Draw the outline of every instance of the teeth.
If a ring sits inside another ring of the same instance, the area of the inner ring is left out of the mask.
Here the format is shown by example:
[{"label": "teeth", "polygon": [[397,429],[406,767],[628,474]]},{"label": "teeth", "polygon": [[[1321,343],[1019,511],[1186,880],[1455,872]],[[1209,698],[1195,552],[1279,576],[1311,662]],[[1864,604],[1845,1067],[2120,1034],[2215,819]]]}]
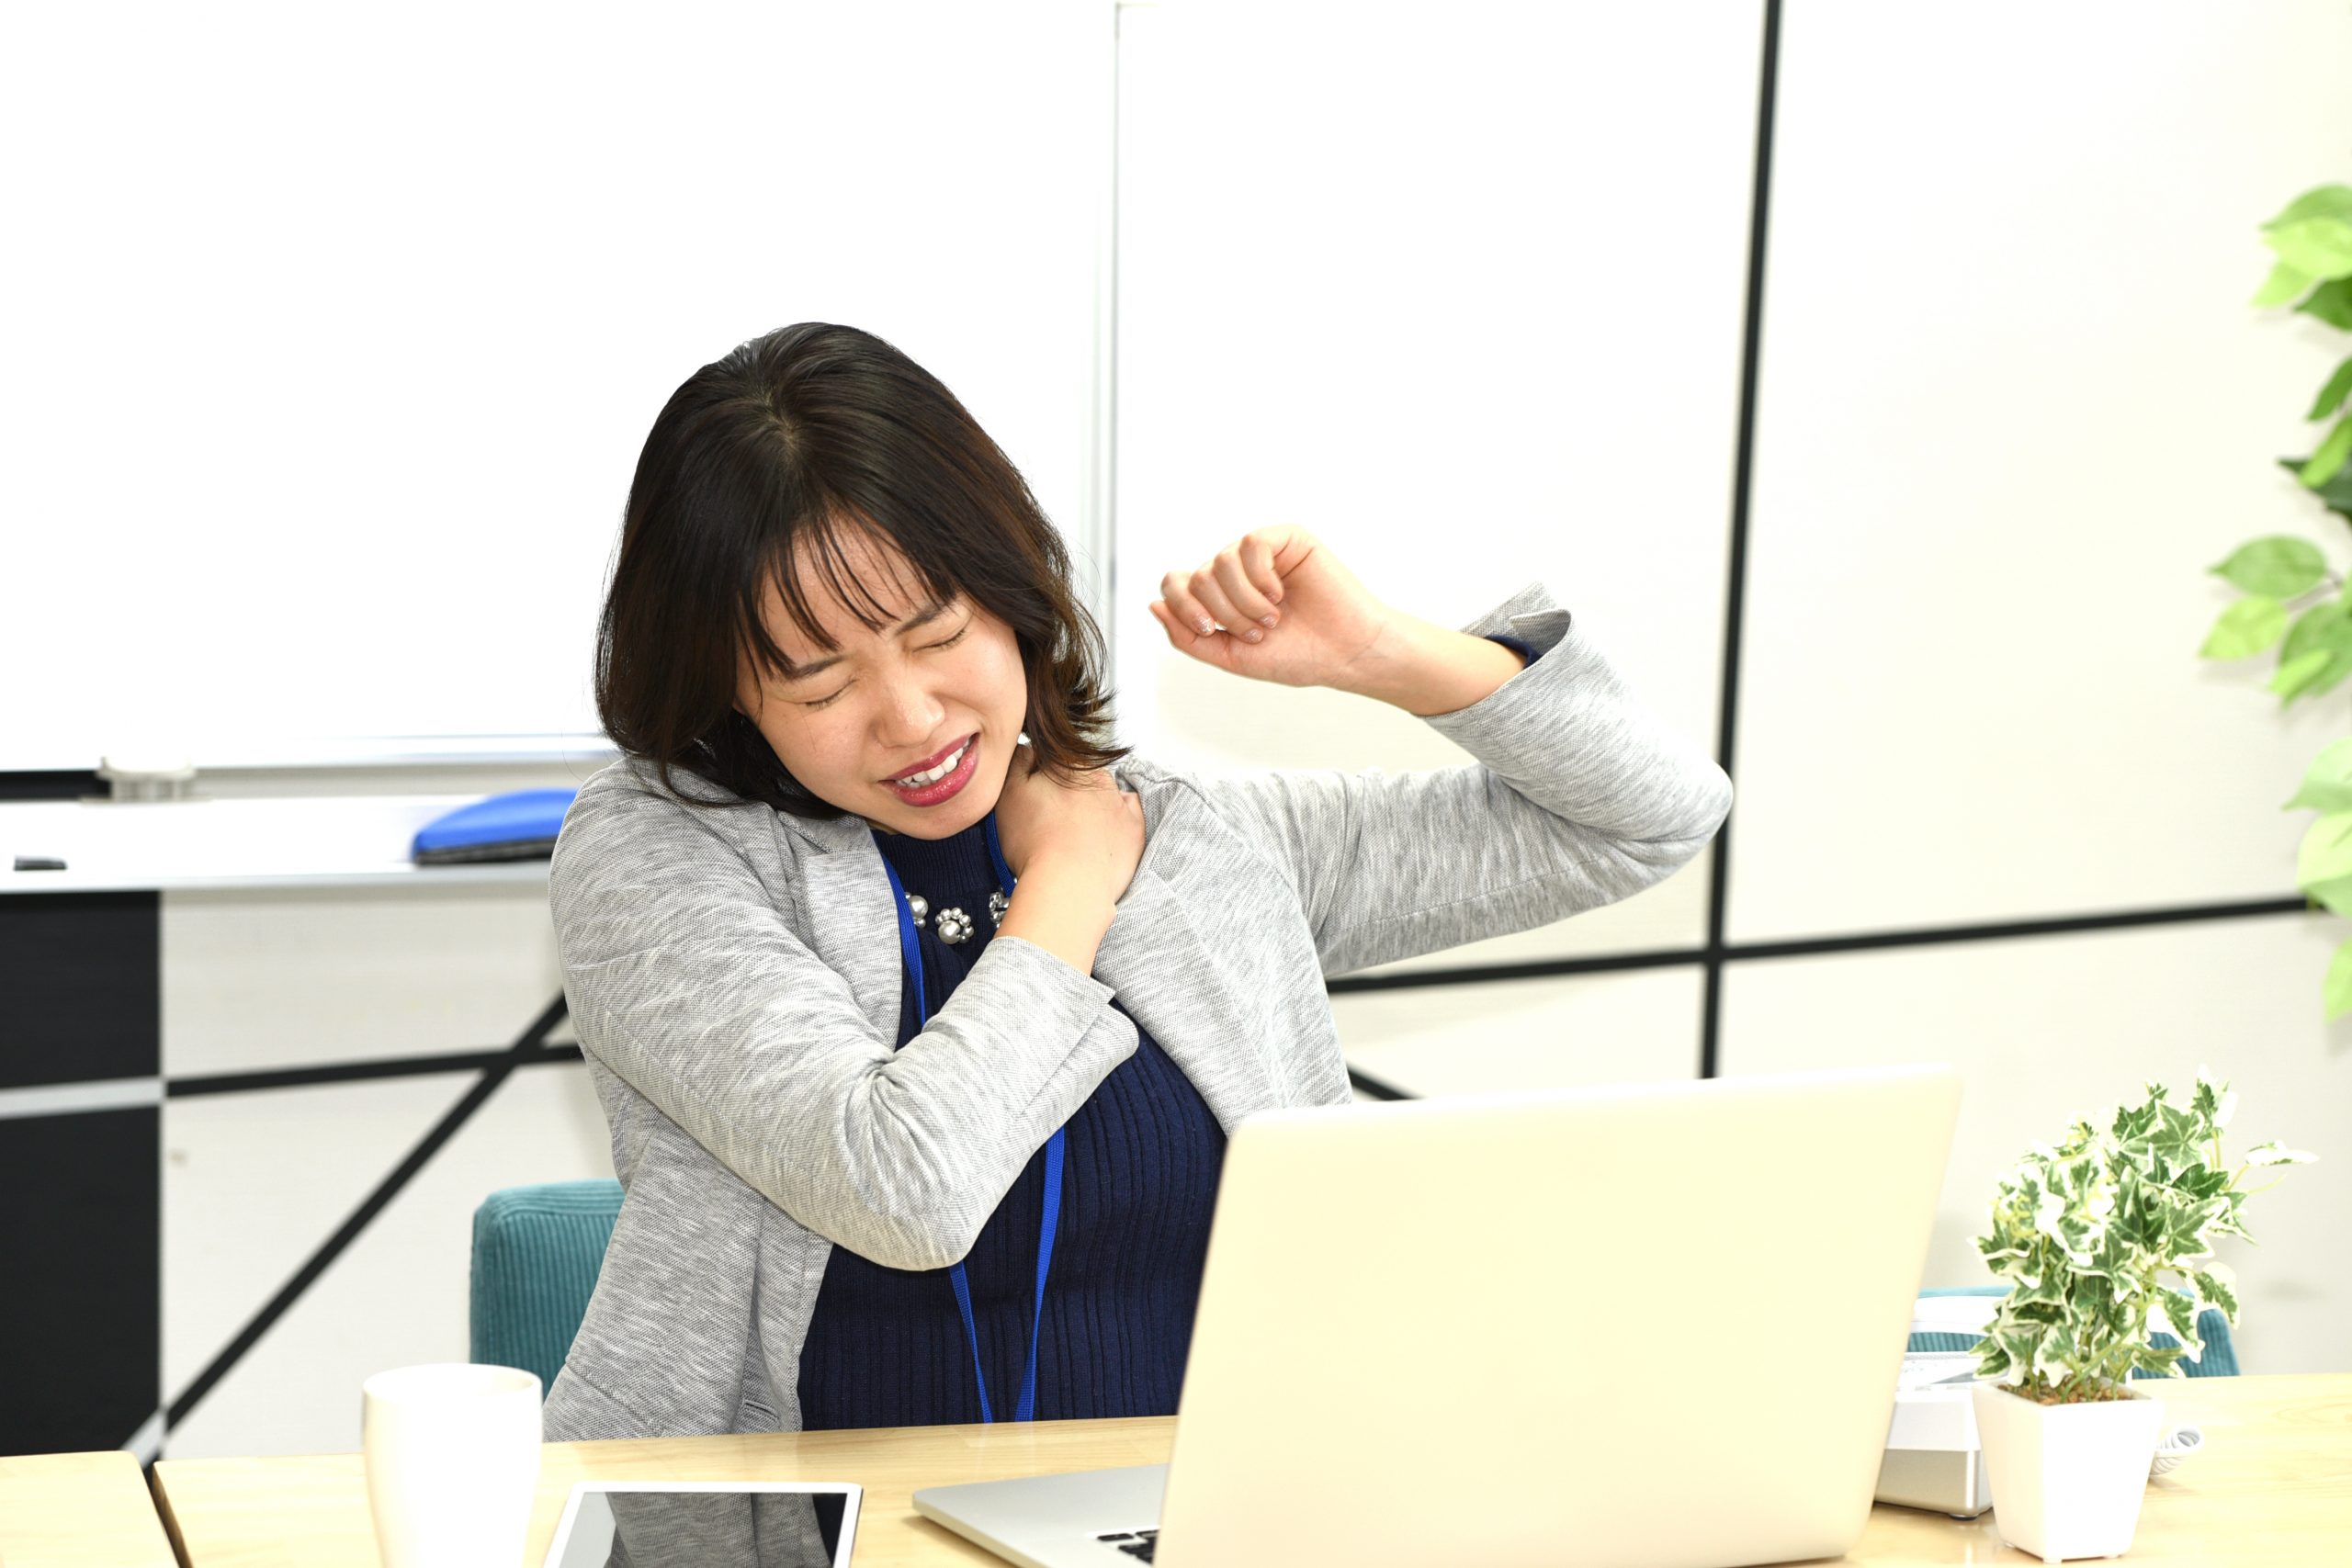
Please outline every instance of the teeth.
[{"label": "teeth", "polygon": [[964,752],[970,744],[968,740],[936,767],[929,771],[898,779],[895,783],[910,787],[919,787],[944,777],[959,764]]}]

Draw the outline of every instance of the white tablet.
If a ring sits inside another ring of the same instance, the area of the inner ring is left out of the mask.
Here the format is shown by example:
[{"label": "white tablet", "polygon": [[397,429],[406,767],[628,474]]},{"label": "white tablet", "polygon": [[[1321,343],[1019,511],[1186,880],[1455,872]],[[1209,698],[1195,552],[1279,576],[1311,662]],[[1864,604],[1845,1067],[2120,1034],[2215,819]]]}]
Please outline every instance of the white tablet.
[{"label": "white tablet", "polygon": [[655,1482],[604,1481],[575,1483],[545,1561],[545,1568],[605,1568],[614,1562],[641,1568],[672,1564],[707,1568],[848,1568],[863,1489],[857,1483],[801,1482]]}]

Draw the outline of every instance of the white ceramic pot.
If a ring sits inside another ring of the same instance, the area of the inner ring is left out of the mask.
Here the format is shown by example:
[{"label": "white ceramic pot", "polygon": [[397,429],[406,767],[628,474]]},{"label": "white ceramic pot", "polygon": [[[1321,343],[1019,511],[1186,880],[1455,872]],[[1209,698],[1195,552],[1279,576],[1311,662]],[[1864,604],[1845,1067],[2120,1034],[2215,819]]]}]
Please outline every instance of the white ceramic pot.
[{"label": "white ceramic pot", "polygon": [[1978,1382],[1973,1395],[1996,1528],[2006,1542],[2053,1563],[2070,1558],[2119,1556],[2131,1547],[2163,1427],[2164,1404],[2132,1385],[2129,1399],[2045,1407],[1991,1382]]}]

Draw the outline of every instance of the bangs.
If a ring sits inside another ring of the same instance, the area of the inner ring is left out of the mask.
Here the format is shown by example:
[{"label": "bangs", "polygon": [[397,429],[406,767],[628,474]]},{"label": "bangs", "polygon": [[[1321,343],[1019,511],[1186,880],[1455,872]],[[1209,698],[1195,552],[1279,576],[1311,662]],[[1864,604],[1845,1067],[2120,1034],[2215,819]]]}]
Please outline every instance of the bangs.
[{"label": "bangs", "polygon": [[[961,592],[959,586],[922,558],[928,552],[910,548],[892,530],[866,516],[848,516],[827,507],[784,529],[780,539],[743,583],[737,603],[736,645],[761,672],[787,680],[797,672],[770,634],[763,611],[768,592],[772,587],[794,626],[809,641],[830,655],[840,646],[822,630],[812,609],[814,598],[802,574],[810,567],[824,595],[869,631],[880,633],[896,625],[904,614],[886,608],[850,560],[844,539],[856,538],[887,561],[901,592],[913,588],[911,610],[920,610],[929,602],[952,603]],[[809,559],[804,562],[798,547],[805,543]]]}]

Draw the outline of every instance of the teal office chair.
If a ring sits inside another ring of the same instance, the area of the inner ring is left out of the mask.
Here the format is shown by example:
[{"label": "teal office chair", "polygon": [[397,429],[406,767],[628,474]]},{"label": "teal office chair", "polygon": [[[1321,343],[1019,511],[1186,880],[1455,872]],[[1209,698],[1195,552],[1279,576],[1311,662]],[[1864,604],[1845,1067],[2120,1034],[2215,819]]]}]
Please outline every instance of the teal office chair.
[{"label": "teal office chair", "polygon": [[615,1180],[581,1180],[509,1188],[493,1192],[478,1207],[473,1218],[469,1298],[469,1360],[523,1369],[539,1375],[543,1393],[551,1384],[583,1319],[622,1202],[622,1187]]},{"label": "teal office chair", "polygon": [[[2229,1322],[2217,1309],[2208,1308],[2198,1316],[2197,1328],[2204,1348],[2200,1358],[2193,1361],[2184,1358],[2176,1365],[2189,1377],[2240,1376]],[[1983,1337],[1972,1334],[1924,1332],[1910,1335],[1909,1349],[1914,1352],[1967,1350],[1976,1346]],[[2003,1296],[2010,1287],[1996,1285],[1992,1286],[1929,1289],[1919,1292],[1922,1296]],[[2150,1341],[2158,1348],[2177,1347],[2180,1341],[2171,1334],[2154,1333]],[[2134,1377],[2152,1375],[2135,1372]]]}]

